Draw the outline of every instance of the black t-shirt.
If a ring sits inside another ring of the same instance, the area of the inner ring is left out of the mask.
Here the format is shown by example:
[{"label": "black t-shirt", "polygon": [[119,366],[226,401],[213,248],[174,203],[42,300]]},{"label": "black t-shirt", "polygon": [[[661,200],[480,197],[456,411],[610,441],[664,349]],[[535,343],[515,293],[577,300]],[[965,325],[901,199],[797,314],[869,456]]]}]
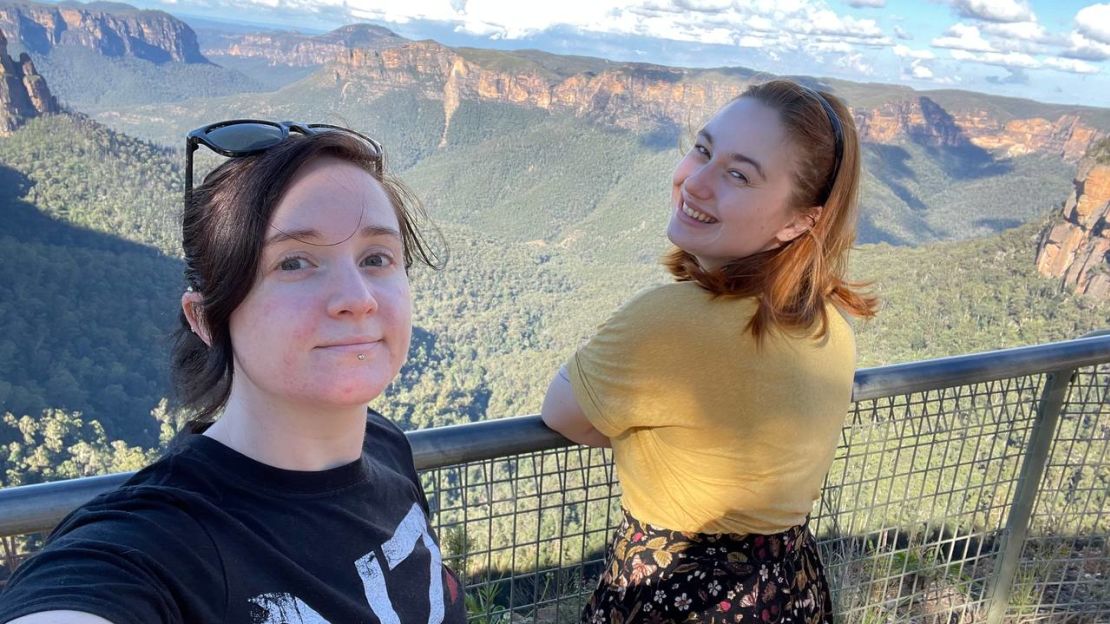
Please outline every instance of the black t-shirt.
[{"label": "black t-shirt", "polygon": [[31,613],[50,610],[74,610],[95,614],[119,624],[238,622],[254,624],[464,622],[463,587],[442,563],[438,544],[427,522],[428,506],[414,469],[410,446],[401,431],[378,413],[369,412],[362,459],[327,471],[307,472],[283,470],[259,463],[203,435],[194,435],[118,489],[100,496],[70,514],[52,533],[44,550],[20,566],[0,596],[0,623]]}]

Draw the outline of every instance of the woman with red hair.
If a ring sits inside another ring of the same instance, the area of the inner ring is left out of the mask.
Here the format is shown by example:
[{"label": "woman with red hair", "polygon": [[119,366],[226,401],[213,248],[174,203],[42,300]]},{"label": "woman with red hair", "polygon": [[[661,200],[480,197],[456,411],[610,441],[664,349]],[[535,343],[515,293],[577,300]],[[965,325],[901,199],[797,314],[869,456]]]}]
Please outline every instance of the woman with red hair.
[{"label": "woman with red hair", "polygon": [[623,521],[611,544],[606,569],[582,616],[588,622],[674,621],[827,623],[833,621],[829,589],[807,519],[831,463],[850,400],[856,360],[853,331],[845,317],[873,317],[877,301],[844,279],[848,254],[855,238],[860,159],[858,139],[849,109],[837,98],[785,79],[753,86],[715,113],[674,171],[668,236],[675,247],[663,260],[676,281],[638,294],[602,325],[592,339],[572,356],[552,382],[541,410],[545,423],[575,442],[612,448],[622,490]]}]

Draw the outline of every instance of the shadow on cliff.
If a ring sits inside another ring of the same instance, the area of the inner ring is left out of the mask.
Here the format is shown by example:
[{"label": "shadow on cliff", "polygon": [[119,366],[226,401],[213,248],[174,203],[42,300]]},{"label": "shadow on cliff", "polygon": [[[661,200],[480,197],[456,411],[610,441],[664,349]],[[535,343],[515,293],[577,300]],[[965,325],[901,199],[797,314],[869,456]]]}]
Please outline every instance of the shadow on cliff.
[{"label": "shadow on cliff", "polygon": [[[35,416],[48,407],[81,412],[85,421],[100,420],[110,439],[120,438],[134,445],[153,446],[158,442],[158,425],[150,416],[151,409],[171,392],[168,370],[172,333],[177,329],[183,262],[146,246],[51,218],[24,199],[35,183],[11,167],[0,165],[0,267],[0,350],[0,412]],[[437,373],[440,363],[454,362],[455,353],[430,331],[414,327],[410,356],[399,377],[401,383]],[[466,397],[465,415],[470,421],[484,418],[492,392],[483,386]],[[413,415],[401,413],[388,415],[405,423]]]},{"label": "shadow on cliff", "polygon": [[157,443],[157,424],[148,413],[169,390],[167,367],[170,332],[176,327],[183,264],[149,247],[53,219],[23,199],[34,183],[11,167],[0,165],[0,217],[5,225],[0,235],[0,303],[0,326],[6,328],[0,337],[0,410],[33,417],[47,407],[82,412],[85,421],[100,420],[110,437],[146,445]]},{"label": "shadow on cliff", "polygon": [[863,145],[864,150],[870,153],[871,158],[865,157],[866,164],[873,174],[913,211],[918,212],[925,212],[928,206],[905,184],[918,181],[915,173],[909,164],[913,157],[908,150],[900,146],[894,145],[868,143]]},{"label": "shadow on cliff", "polygon": [[669,119],[658,120],[654,128],[636,135],[637,140],[641,146],[655,152],[665,152],[670,151],[674,153],[676,161],[681,157],[680,149],[682,140],[682,130],[678,124]]},{"label": "shadow on cliff", "polygon": [[918,100],[926,123],[923,127],[910,128],[909,137],[911,141],[923,147],[930,156],[948,177],[958,180],[970,180],[1008,174],[1014,166],[1008,159],[996,159],[992,153],[973,144],[948,111],[927,97],[922,97]]},{"label": "shadow on cliff", "polygon": [[926,150],[940,166],[946,175],[955,180],[973,180],[990,177],[1005,175],[1013,171],[1013,163],[1008,159],[996,159],[991,153],[968,142],[955,146],[946,146],[924,145]]}]

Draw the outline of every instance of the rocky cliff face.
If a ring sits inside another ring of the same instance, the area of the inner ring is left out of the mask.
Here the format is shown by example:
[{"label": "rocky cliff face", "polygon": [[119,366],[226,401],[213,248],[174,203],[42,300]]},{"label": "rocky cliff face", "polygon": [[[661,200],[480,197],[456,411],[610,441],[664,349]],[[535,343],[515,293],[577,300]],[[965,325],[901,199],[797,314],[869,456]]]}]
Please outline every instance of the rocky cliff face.
[{"label": "rocky cliff face", "polygon": [[1062,278],[1063,283],[1077,292],[1103,298],[1110,297],[1110,189],[1110,165],[1096,163],[1092,158],[1081,161],[1074,183],[1074,191],[1042,234],[1037,255],[1037,267],[1042,275]]},{"label": "rocky cliff face", "polygon": [[[750,85],[750,78],[714,70],[700,70],[625,63],[608,63],[604,69],[562,70],[503,53],[503,62],[479,62],[435,42],[413,42],[376,49],[349,49],[329,66],[330,76],[347,97],[371,97],[396,88],[416,89],[426,98],[443,100],[447,125],[462,100],[494,101],[561,111],[638,131],[662,125],[683,130],[701,124],[711,113]],[[1076,115],[1065,115],[1055,120],[1037,118],[1002,121],[983,111],[951,113],[926,96],[919,96],[869,109],[852,110],[863,141],[890,143],[904,138],[936,146],[958,146],[968,144],[1013,155],[1036,153],[1057,155],[1069,161],[1078,160],[1092,142],[1106,133],[1086,125]]]},{"label": "rocky cliff face", "polygon": [[223,41],[206,47],[202,52],[212,56],[228,56],[266,59],[270,65],[287,65],[301,67],[315,66],[334,61],[353,48],[376,50],[402,45],[410,42],[385,28],[363,24],[357,24],[343,27],[320,36],[308,36],[295,33],[276,32],[272,33],[259,33],[230,37]]},{"label": "rocky cliff face", "polygon": [[1055,120],[1040,118],[1010,120],[1004,123],[991,118],[984,112],[959,115],[956,122],[976,146],[991,150],[1004,150],[1008,155],[1015,156],[1032,153],[1046,153],[1058,155],[1069,161],[1078,161],[1094,141],[1104,135],[1096,129],[1086,125],[1075,115],[1063,115]]},{"label": "rocky cliff face", "polygon": [[926,96],[913,99],[889,103],[871,110],[853,111],[863,141],[888,143],[904,137],[935,145],[957,146],[968,142],[981,148],[1014,156],[1036,153],[1055,155],[1072,162],[1079,160],[1091,144],[1105,134],[1094,128],[1086,125],[1075,115],[1063,115],[1054,121],[1042,118],[1018,119],[1003,122],[984,111],[959,112],[952,115]]},{"label": "rocky cliff face", "polygon": [[861,139],[866,142],[891,143],[901,138],[905,138],[929,145],[954,147],[974,142],[969,136],[959,120],[930,98],[922,96],[911,99],[891,102],[872,109],[854,109],[853,114]]},{"label": "rocky cliff face", "polygon": [[7,54],[7,41],[0,31],[0,135],[9,134],[26,120],[41,114],[59,112],[59,108],[56,100],[51,94],[43,77],[37,73],[31,60],[25,52],[17,61]]},{"label": "rocky cliff face", "polygon": [[416,42],[383,50],[353,49],[330,67],[332,78],[346,90],[351,87],[351,94],[372,96],[397,88],[417,89],[424,97],[443,100],[448,125],[460,102],[464,100],[494,101],[561,111],[623,127],[641,129],[662,124],[683,126],[700,123],[706,115],[742,91],[747,84],[732,78],[686,69],[636,64],[614,64],[605,71],[563,71],[528,61],[518,63],[510,69],[469,59],[435,42]]},{"label": "rocky cliff face", "polygon": [[45,4],[14,0],[0,0],[0,28],[27,50],[34,53],[47,54],[56,47],[62,45],[85,47],[109,57],[132,57],[156,62],[208,63],[197,46],[196,35],[188,25],[164,12],[139,10],[127,5],[102,3],[82,4],[73,3]]}]

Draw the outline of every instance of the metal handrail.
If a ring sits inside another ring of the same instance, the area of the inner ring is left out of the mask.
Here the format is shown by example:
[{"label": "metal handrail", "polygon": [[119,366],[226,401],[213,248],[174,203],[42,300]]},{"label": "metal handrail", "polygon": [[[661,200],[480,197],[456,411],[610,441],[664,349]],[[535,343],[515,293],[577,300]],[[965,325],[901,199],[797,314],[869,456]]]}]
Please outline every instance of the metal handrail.
[{"label": "metal handrail", "polygon": [[[871,368],[860,369],[855,373],[852,401],[870,400],[947,387],[987,382],[1011,377],[1085,367],[1110,361],[1110,335],[1104,333],[1073,340]],[[536,415],[513,417],[409,432],[407,436],[412,446],[416,469],[427,470],[461,463],[570,446],[574,444],[547,428]],[[49,529],[69,512],[98,494],[119,486],[135,473],[127,472],[0,489],[0,537]]]}]

